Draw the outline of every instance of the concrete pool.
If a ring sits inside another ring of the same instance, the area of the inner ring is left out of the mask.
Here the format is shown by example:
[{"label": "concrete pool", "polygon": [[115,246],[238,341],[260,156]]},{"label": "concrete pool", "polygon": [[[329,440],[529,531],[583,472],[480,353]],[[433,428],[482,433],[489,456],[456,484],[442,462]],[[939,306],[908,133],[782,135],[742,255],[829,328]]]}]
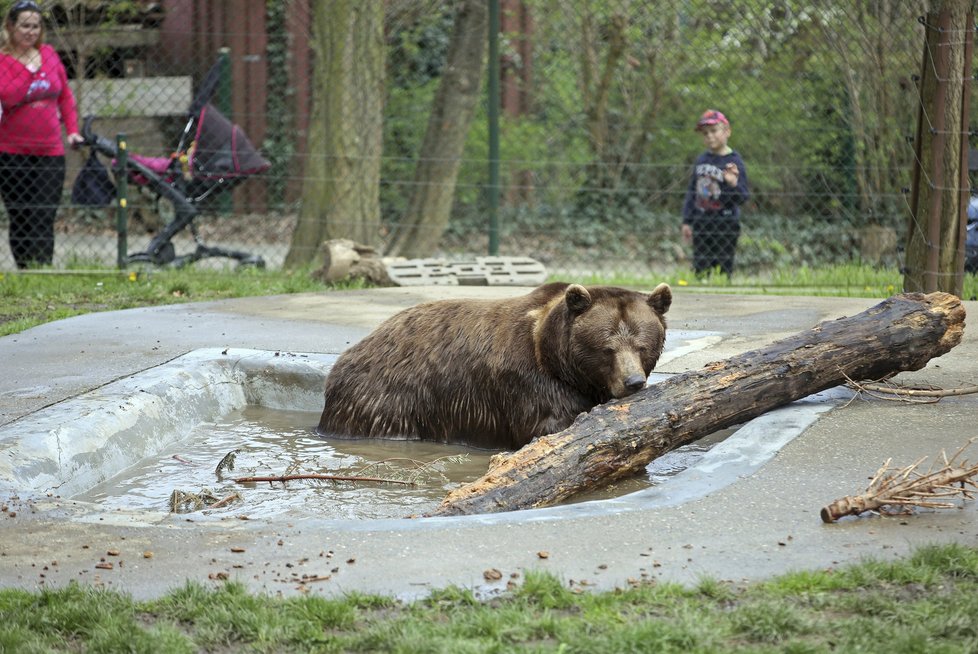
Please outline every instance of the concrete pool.
[{"label": "concrete pool", "polygon": [[[237,491],[241,497],[221,511],[203,511],[199,517],[241,512],[260,518],[305,514],[325,519],[378,520],[416,516],[433,509],[449,490],[484,473],[491,452],[431,443],[370,440],[328,442],[315,435],[313,427],[322,405],[323,380],[338,355],[238,349],[203,348],[46,408],[0,429],[0,491],[30,497],[59,496],[86,505],[91,512],[116,511],[168,513],[171,493],[205,491],[223,496]],[[787,443],[849,393],[827,391],[771,412],[735,429],[728,429],[669,453],[651,462],[644,476],[556,507],[520,512],[520,519],[537,519],[673,505],[701,497],[759,468]],[[351,475],[375,463],[393,461],[440,462],[434,482],[407,487],[390,484],[333,484],[290,482],[290,487],[237,483],[231,478],[257,474],[276,475],[305,470]],[[672,333],[663,359],[667,360],[714,341],[712,333]],[[238,474],[214,474],[216,464],[226,452],[237,452]],[[666,377],[653,373],[650,384]]]}]

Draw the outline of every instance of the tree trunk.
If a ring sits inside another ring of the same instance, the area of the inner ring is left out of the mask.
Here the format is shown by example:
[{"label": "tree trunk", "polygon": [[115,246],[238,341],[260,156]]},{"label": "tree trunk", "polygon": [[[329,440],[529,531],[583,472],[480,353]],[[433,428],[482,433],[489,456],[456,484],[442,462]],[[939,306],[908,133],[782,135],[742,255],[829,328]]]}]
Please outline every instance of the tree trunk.
[{"label": "tree trunk", "polygon": [[556,504],[582,491],[591,490],[641,472],[650,461],[678,447],[726,427],[745,422],[779,406],[852,380],[879,379],[901,371],[918,370],[959,343],[963,334],[965,311],[957,297],[942,293],[897,295],[858,315],[827,322],[766,347],[707,365],[704,369],[680,374],[624,399],[601,405],[581,416],[568,429],[535,440],[513,454],[497,459],[483,477],[450,493],[432,515],[451,515],[508,511]]},{"label": "tree trunk", "polygon": [[488,28],[488,4],[482,0],[463,0],[458,9],[444,72],[434,101],[415,172],[412,194],[406,211],[394,233],[387,250],[388,254],[410,257],[427,257],[434,253],[449,222],[464,143],[481,90]]},{"label": "tree trunk", "polygon": [[903,290],[928,292],[938,290],[961,295],[963,288],[964,261],[963,242],[967,196],[961,190],[962,171],[967,165],[967,117],[962,116],[965,82],[970,76],[970,54],[973,28],[968,0],[942,0],[940,9],[925,14],[925,40],[920,89],[921,106],[918,121],[914,178],[911,201]]},{"label": "tree trunk", "polygon": [[346,0],[317,0],[314,10],[314,51],[313,108],[309,126],[308,155],[303,176],[302,205],[284,266],[293,267],[311,262],[322,240],[333,238],[346,238],[369,245],[378,245],[380,220],[379,191],[383,125],[385,50],[383,33],[384,3]]},{"label": "tree trunk", "polygon": [[[585,17],[582,27],[582,43],[589,43],[582,50],[582,79],[588,135],[593,159],[588,168],[588,187],[603,189],[614,188],[618,185],[609,168],[610,133],[609,114],[611,107],[611,99],[615,76],[622,64],[627,46],[627,19],[621,14],[614,14],[600,29],[593,21],[594,16],[589,13]],[[603,35],[597,41],[607,40],[607,49],[600,70],[595,49],[590,42],[598,31]]]}]

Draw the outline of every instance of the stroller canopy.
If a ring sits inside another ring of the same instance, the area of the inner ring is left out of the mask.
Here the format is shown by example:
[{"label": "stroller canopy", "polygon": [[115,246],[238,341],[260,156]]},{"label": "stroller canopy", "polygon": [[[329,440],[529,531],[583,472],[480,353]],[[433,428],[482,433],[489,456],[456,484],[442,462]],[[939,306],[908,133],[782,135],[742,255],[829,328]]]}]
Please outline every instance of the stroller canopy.
[{"label": "stroller canopy", "polygon": [[263,172],[272,165],[260,154],[240,127],[230,121],[212,105],[208,103],[203,105],[198,116],[194,147],[190,153],[192,169],[196,178],[209,179],[249,176]]}]

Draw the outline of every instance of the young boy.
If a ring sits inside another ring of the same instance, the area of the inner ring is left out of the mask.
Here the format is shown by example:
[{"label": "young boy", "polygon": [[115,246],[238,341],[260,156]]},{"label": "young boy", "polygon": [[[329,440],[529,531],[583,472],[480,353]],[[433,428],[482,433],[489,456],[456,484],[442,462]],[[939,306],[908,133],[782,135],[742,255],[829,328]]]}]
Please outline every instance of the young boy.
[{"label": "young boy", "polygon": [[736,245],[740,231],[740,206],[750,197],[746,169],[741,156],[727,145],[731,132],[729,121],[722,112],[710,109],[702,114],[696,125],[696,131],[700,132],[707,149],[695,161],[683,209],[682,235],[685,242],[693,242],[693,267],[696,274],[707,274],[717,267],[728,276],[732,275]]}]

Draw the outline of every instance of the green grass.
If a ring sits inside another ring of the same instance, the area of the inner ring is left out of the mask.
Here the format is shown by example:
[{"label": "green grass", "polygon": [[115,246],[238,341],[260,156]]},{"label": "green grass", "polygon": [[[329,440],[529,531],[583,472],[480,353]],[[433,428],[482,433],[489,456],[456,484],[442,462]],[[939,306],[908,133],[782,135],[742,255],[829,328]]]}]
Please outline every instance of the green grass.
[{"label": "green grass", "polygon": [[[816,269],[804,267],[780,269],[761,275],[744,275],[737,273],[731,279],[720,273],[705,277],[698,277],[690,270],[673,271],[660,277],[637,276],[623,273],[604,277],[593,277],[575,281],[586,283],[601,283],[644,288],[651,287],[660,282],[670,283],[674,288],[702,292],[746,294],[795,295],[846,297],[885,298],[903,291],[903,278],[898,270],[858,264],[840,264]],[[967,299],[978,299],[978,275],[966,274],[964,280],[962,298]]]},{"label": "green grass", "polygon": [[285,598],[250,594],[241,584],[231,583],[208,589],[190,583],[154,601],[135,601],[120,592],[94,589],[73,583],[61,589],[40,591],[0,590],[0,652],[421,652],[559,652],[794,653],[862,652],[964,654],[978,649],[978,550],[960,545],[924,546],[908,558],[892,562],[873,560],[831,571],[799,572],[743,587],[705,579],[693,587],[648,583],[603,593],[576,592],[554,575],[529,571],[507,595],[479,602],[470,590],[453,587],[436,591],[425,599],[406,604],[386,597],[352,594],[330,599],[312,596]]},{"label": "green grass", "polygon": [[[0,273],[0,336],[16,333],[40,324],[90,312],[242,297],[321,291],[331,288],[312,278],[309,270],[292,272],[251,269],[236,271],[212,271],[187,268],[137,272],[121,272],[113,270],[63,271],[34,271],[22,273]],[[342,288],[355,288],[358,284],[347,284]]]}]

